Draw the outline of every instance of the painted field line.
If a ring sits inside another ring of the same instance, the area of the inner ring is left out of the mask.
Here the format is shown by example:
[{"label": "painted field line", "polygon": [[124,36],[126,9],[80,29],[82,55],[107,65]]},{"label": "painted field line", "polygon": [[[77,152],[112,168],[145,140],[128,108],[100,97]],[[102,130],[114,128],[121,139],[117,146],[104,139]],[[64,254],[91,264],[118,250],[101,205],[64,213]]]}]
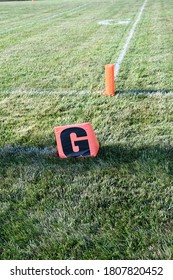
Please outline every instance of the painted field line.
[{"label": "painted field line", "polygon": [[140,20],[143,13],[145,7],[148,0],[145,0],[141,8],[137,18],[132,27],[129,34],[127,39],[121,51],[117,61],[115,65],[115,70],[114,79],[116,80],[117,75],[118,75],[121,65],[126,54],[131,40],[132,39],[136,28]]},{"label": "painted field line", "polygon": [[79,9],[87,5],[88,4],[84,4],[79,6],[78,6],[72,9],[67,10],[63,12],[55,14],[51,16],[37,20],[31,22],[26,24],[17,26],[9,29],[3,30],[5,31],[0,31],[0,34],[4,34],[12,31],[18,29],[32,25],[36,23],[47,21],[48,21],[62,15],[66,13],[70,13]]},{"label": "painted field line", "polygon": [[66,13],[70,12],[70,13],[79,9],[87,5],[88,4],[85,4],[78,6],[72,9],[68,10],[64,12],[59,13],[48,17],[46,18],[41,19],[36,22],[39,22],[48,21],[60,15],[62,15]]},{"label": "painted field line", "polygon": [[[79,91],[75,90],[71,90],[53,91],[44,90],[42,91],[33,91],[35,90],[28,91],[14,90],[16,91],[4,90],[0,90],[0,96],[1,94],[4,95],[90,95],[92,94],[97,95],[101,95],[105,92],[102,90],[94,90],[96,91],[83,90]],[[159,90],[161,89],[155,90],[153,88],[153,92],[152,90],[144,90],[140,89],[142,90],[134,90],[118,91],[117,93],[121,95],[122,94],[136,94],[136,95],[140,94],[144,94],[148,96],[152,95],[173,95],[173,91],[169,90]]]},{"label": "painted field line", "polygon": [[20,95],[24,94],[33,95],[31,94],[40,95],[47,94],[47,95],[51,94],[49,95],[70,95],[74,94],[81,95],[85,95],[89,94],[94,93],[94,92],[87,90],[80,90],[82,91],[74,90],[70,90],[54,91],[45,90],[41,91],[31,90],[28,91],[24,90],[25,91],[17,90],[12,91],[8,90],[0,90],[0,94],[8,94],[6,95],[11,94],[9,95],[15,94],[13,95],[18,94],[22,94]]}]

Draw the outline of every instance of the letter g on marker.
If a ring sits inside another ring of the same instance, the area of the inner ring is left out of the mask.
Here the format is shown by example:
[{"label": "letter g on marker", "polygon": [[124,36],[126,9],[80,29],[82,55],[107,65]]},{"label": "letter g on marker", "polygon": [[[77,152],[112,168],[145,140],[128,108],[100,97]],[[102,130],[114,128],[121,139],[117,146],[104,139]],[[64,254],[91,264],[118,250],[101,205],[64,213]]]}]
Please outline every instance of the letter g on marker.
[{"label": "letter g on marker", "polygon": [[90,123],[86,123],[78,124],[63,126],[59,126],[54,128],[55,135],[57,144],[57,150],[58,156],[61,158],[74,157],[90,157],[88,156],[94,157],[97,155],[99,148],[99,144],[94,132],[94,131]]}]

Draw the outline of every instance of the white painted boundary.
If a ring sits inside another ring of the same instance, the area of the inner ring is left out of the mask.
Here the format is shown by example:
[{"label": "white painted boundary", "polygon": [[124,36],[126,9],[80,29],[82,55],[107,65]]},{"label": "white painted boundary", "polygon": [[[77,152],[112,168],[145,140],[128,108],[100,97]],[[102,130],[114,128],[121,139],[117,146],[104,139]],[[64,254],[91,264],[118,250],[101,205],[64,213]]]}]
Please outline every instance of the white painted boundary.
[{"label": "white painted boundary", "polygon": [[131,40],[132,39],[136,28],[140,20],[143,13],[145,7],[148,0],[145,0],[141,8],[137,18],[132,27],[129,34],[127,39],[121,51],[117,61],[115,65],[115,70],[114,79],[116,80],[117,75],[118,75],[121,65],[126,54]]},{"label": "white painted boundary", "polygon": [[49,21],[50,20],[57,17],[58,16],[62,15],[66,13],[69,13],[70,11],[70,13],[79,9],[87,5],[88,4],[84,4],[82,5],[81,5],[69,10],[56,14],[43,19],[38,20],[37,22]]},{"label": "white painted boundary", "polygon": [[0,34],[4,34],[10,32],[14,30],[19,29],[23,27],[27,27],[28,26],[33,25],[40,22],[48,21],[64,14],[73,12],[87,5],[88,4],[82,4],[84,5],[80,5],[72,9],[67,10],[53,15],[48,17],[33,21],[24,25],[20,25],[3,31],[0,31]]},{"label": "white painted boundary", "polygon": [[[89,94],[94,93],[94,92],[87,90],[80,90],[82,91],[74,90],[67,90],[57,91],[41,90],[43,91],[35,90],[27,90],[29,91],[23,90],[24,91],[20,90],[16,90],[12,91],[8,90],[0,90],[0,94],[8,94],[6,95],[11,94],[9,95],[16,94],[14,95],[19,94],[17,95],[22,94],[20,95],[24,94],[28,94],[29,96],[29,94],[33,95],[31,94],[41,95],[45,94],[50,95],[48,94],[53,95],[73,95],[71,94],[85,95]],[[98,90],[97,92],[99,93]]]},{"label": "white painted boundary", "polygon": [[[74,90],[50,91],[45,90],[41,91],[34,91],[30,90],[28,91],[24,91],[18,90],[20,91],[14,90],[15,91],[5,90],[0,90],[0,95],[23,95],[64,95],[93,95],[91,94],[98,95],[102,95],[104,94],[104,90],[99,91],[99,90],[92,91],[86,90],[76,91],[78,90]],[[154,88],[152,92],[152,90],[132,90],[122,91],[118,93],[121,94],[144,94],[148,96],[163,95],[173,95],[173,91],[161,90],[154,90]]]}]

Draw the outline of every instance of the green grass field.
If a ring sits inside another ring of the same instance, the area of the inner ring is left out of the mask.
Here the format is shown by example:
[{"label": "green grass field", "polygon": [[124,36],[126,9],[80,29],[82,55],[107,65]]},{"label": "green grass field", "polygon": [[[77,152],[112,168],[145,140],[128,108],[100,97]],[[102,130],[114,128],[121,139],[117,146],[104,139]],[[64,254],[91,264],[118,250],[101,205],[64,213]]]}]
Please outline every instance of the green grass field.
[{"label": "green grass field", "polygon": [[[38,1],[0,2],[0,116],[1,120],[0,133],[0,259],[110,259],[173,259],[173,62],[173,0],[148,0],[121,66],[116,82],[117,95],[110,97],[104,96],[104,65],[110,63],[115,64],[140,10],[144,0],[107,0],[103,1],[61,0]],[[100,149],[96,158],[75,158],[61,159],[57,157],[54,130],[55,126],[86,122],[90,121],[100,143]],[[111,25],[99,24],[104,20],[113,20]],[[127,22],[120,25],[120,21]]]}]

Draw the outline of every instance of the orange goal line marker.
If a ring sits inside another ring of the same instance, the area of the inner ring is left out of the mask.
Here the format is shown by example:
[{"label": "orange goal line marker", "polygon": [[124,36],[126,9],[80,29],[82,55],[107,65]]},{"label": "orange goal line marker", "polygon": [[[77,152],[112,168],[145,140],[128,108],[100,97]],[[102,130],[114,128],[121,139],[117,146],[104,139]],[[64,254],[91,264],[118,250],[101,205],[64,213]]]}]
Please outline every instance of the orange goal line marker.
[{"label": "orange goal line marker", "polygon": [[113,96],[115,94],[114,79],[114,64],[106,64],[105,67],[105,89],[106,87],[105,94],[107,96]]}]

